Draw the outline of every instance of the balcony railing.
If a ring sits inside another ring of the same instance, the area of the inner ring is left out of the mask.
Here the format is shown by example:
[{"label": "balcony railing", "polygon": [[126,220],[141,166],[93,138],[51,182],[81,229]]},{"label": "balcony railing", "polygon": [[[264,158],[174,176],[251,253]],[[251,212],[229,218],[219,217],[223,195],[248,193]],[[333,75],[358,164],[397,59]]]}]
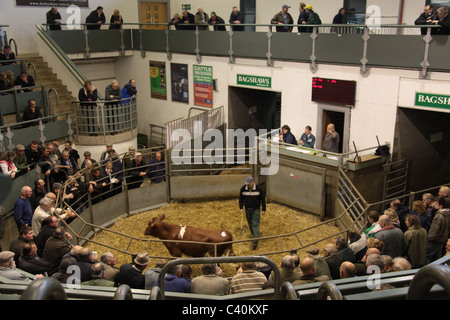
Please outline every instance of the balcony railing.
[{"label": "balcony railing", "polygon": [[75,109],[75,133],[79,135],[101,136],[112,135],[127,132],[129,132],[137,128],[137,121],[136,98],[134,97],[118,100],[101,100],[93,102],[86,102],[74,101]]},{"label": "balcony railing", "polygon": [[[293,32],[276,32],[273,24],[244,24],[256,27],[256,32],[239,32],[231,30],[229,24],[224,24],[229,31],[216,31],[204,32],[198,29],[194,30],[172,30],[173,27],[163,24],[139,24],[130,23],[124,24],[121,30],[84,30],[85,25],[81,25],[79,30],[47,31],[50,37],[68,54],[75,53],[84,54],[87,59],[95,52],[109,52],[114,51],[123,56],[125,50],[138,50],[144,58],[147,51],[166,52],[168,61],[172,61],[172,54],[176,53],[196,55],[197,63],[201,63],[203,56],[207,55],[228,57],[231,64],[236,62],[236,58],[266,59],[268,66],[273,66],[276,60],[310,63],[312,72],[316,72],[319,63],[323,63],[360,66],[362,76],[368,76],[370,67],[402,68],[420,70],[423,78],[429,70],[438,71],[449,71],[450,67],[445,53],[450,51],[450,43],[447,36],[433,34],[432,30],[439,26],[393,25],[383,25],[376,27],[365,25],[309,25],[311,32],[297,32],[300,25],[293,25]],[[165,26],[165,30],[148,30],[148,26]],[[428,30],[426,35],[420,34],[423,28]]]}]

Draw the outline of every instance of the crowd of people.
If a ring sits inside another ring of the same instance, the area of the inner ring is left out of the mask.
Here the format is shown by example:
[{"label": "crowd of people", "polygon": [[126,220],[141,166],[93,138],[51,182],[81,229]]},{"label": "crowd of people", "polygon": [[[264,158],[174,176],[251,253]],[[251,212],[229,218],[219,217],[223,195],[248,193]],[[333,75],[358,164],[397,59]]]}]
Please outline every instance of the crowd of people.
[{"label": "crowd of people", "polygon": [[[102,121],[106,124],[105,129],[109,134],[114,135],[119,132],[119,115],[123,116],[122,122],[128,117],[123,109],[126,104],[130,101],[132,97],[137,95],[136,81],[134,79],[130,79],[121,89],[117,80],[113,80],[105,89],[105,98],[106,113],[101,115]],[[97,136],[99,116],[97,107],[98,95],[98,91],[91,81],[87,80],[79,91],[78,94],[82,115],[80,117],[80,126],[82,129],[83,133],[88,133],[92,136]]]},{"label": "crowd of people", "polygon": [[[22,89],[17,92],[28,92],[32,90],[32,87],[36,86],[36,84],[33,76],[29,75],[25,70],[20,72],[20,74],[14,74],[14,72],[10,70],[5,71],[0,73],[0,91],[10,90],[14,89]],[[0,55],[0,65],[8,66],[17,64],[15,53],[11,51],[11,47],[9,45],[5,45]],[[0,95],[12,94],[12,92],[10,91],[8,92],[0,92]]]},{"label": "crowd of people", "polygon": [[[200,30],[209,30],[210,25],[216,31],[226,31],[225,24],[232,24],[231,29],[234,31],[244,31],[244,26],[239,26],[244,23],[244,16],[239,10],[237,6],[234,6],[227,22],[213,11],[209,14],[205,12],[202,7],[198,7],[195,14],[191,13],[187,10],[182,10],[181,14],[175,13],[169,23],[169,25],[174,26],[176,30],[195,30],[197,25]],[[415,22],[416,25],[438,25],[442,28],[432,28],[432,34],[450,34],[450,20],[447,7],[439,7],[435,11],[431,5],[427,5],[422,13]],[[321,25],[322,21],[318,13],[315,12],[312,5],[301,2],[299,5],[299,14],[296,21],[298,32],[312,32],[313,28],[307,25]],[[294,27],[288,25],[294,25],[295,20],[289,12],[290,6],[285,3],[279,12],[276,13],[270,21],[271,24],[282,26],[276,26],[276,32],[292,32]],[[106,19],[103,7],[99,6],[85,18],[86,28],[91,30],[100,29],[101,25],[106,23]],[[46,21],[50,30],[61,30],[62,18],[58,10],[54,5],[46,14]],[[120,29],[124,22],[119,10],[115,9],[113,14],[111,15],[109,29]],[[332,24],[341,25],[347,24],[347,16],[345,8],[340,8],[332,20]],[[340,29],[338,27],[330,29],[335,32]],[[426,28],[422,28],[422,34],[426,34]]]},{"label": "crowd of people", "polygon": [[[0,251],[0,275],[14,280],[25,280],[30,279],[21,270],[35,275],[35,280],[49,275],[62,283],[114,287],[124,284],[137,289],[149,289],[158,284],[158,277],[167,260],[157,259],[151,269],[148,251],[139,253],[129,262],[116,267],[116,259],[110,251],[99,255],[86,247],[71,244],[72,236],[61,227],[60,218],[69,222],[77,216],[72,210],[55,209],[54,205],[58,195],[68,202],[75,201],[80,192],[102,193],[104,188],[111,189],[116,184],[111,174],[116,162],[123,168],[128,168],[135,173],[128,176],[131,180],[127,182],[130,188],[139,187],[146,175],[156,183],[164,180],[164,167],[160,152],[156,153],[153,162],[163,167],[152,174],[142,163],[142,155],[131,146],[122,159],[118,159],[112,145],[108,145],[98,161],[93,159],[87,150],[83,160],[68,140],[61,152],[61,159],[66,159],[67,163],[60,163],[60,170],[67,170],[63,178],[54,172],[50,164],[59,147],[56,143],[46,144],[42,149],[36,141],[32,141],[26,148],[16,147],[17,151],[30,160],[29,164],[42,167],[42,172],[54,176],[54,182],[50,191],[45,192],[45,180],[37,179],[33,190],[28,186],[23,187],[14,207],[14,217],[20,234],[10,244],[8,250]],[[288,281],[294,285],[367,275],[374,269],[381,273],[419,268],[450,253],[450,188],[445,186],[440,188],[436,197],[429,193],[423,194],[423,199],[414,201],[411,209],[407,207],[398,200],[392,201],[389,208],[380,213],[373,211],[368,212],[368,227],[361,233],[349,234],[348,240],[343,236],[336,237],[334,242],[324,245],[321,255],[318,247],[312,246],[306,249],[307,256],[300,259],[296,251],[282,257],[280,265],[281,283]],[[270,288],[274,286],[274,273],[267,264],[248,262],[236,266],[236,274],[229,278],[223,278],[219,264],[203,264],[201,275],[194,277],[189,265],[179,265],[169,269],[164,279],[164,291],[218,295],[234,294]],[[91,168],[88,176],[75,174],[80,168]],[[79,267],[79,277],[72,276],[74,266]],[[62,190],[62,182],[69,179],[68,189]],[[245,207],[260,207],[256,206],[245,200]],[[253,190],[250,185],[254,181],[248,180],[245,186]],[[109,180],[104,178],[109,175]]]},{"label": "crowd of people", "polygon": [[[91,30],[99,30],[101,27],[101,25],[106,23],[106,18],[103,6],[98,6],[95,10],[91,11],[85,20],[86,25],[86,29]],[[55,31],[62,30],[63,19],[56,6],[52,6],[50,10],[46,14],[46,23],[49,29]],[[115,9],[111,15],[109,29],[121,29],[124,22],[119,10]]]},{"label": "crowd of people", "polygon": [[[121,192],[125,179],[128,189],[139,188],[146,177],[153,183],[159,183],[165,180],[165,162],[161,152],[156,152],[152,158],[137,151],[135,147],[130,147],[121,159],[117,154],[112,144],[106,145],[106,150],[102,152],[100,159],[93,159],[90,151],[85,151],[82,158],[77,150],[73,148],[73,142],[65,141],[62,151],[58,141],[49,142],[42,146],[37,140],[32,140],[28,146],[17,144],[14,150],[8,150],[1,155],[0,159],[1,174],[6,175],[13,179],[32,170],[38,168],[52,192],[61,188],[64,183],[68,181],[68,188],[62,193],[70,205],[89,193],[95,203]],[[35,184],[35,189],[41,189],[40,181],[44,179],[36,179]],[[39,199],[32,202],[39,203]],[[36,206],[31,209],[36,209]]]}]

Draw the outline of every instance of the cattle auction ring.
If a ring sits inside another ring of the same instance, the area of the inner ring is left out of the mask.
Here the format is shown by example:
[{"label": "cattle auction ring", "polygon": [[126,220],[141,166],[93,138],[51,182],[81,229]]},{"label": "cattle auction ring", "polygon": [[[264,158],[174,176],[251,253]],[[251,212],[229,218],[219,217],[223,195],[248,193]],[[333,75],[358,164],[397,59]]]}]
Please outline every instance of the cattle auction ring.
[{"label": "cattle auction ring", "polygon": [[[268,203],[266,215],[261,216],[260,235],[261,239],[255,251],[251,249],[251,236],[244,214],[241,232],[241,216],[237,199],[229,200],[202,201],[198,200],[179,201],[165,205],[161,207],[124,218],[120,218],[108,229],[115,232],[100,231],[85,245],[100,254],[109,251],[116,256],[117,266],[131,262],[131,256],[124,251],[136,254],[140,252],[148,252],[152,260],[149,267],[153,267],[156,257],[172,258],[160,239],[143,234],[149,221],[154,217],[164,214],[167,223],[227,231],[231,232],[233,236],[233,250],[236,256],[265,255],[279,265],[281,258],[291,250],[312,244],[322,249],[327,243],[334,242],[336,235],[340,233],[339,228],[333,223],[321,222],[318,216],[275,203]],[[234,275],[234,269],[223,268],[225,277]],[[301,257],[306,255],[303,249],[297,252]],[[102,244],[107,244],[107,248]]]}]

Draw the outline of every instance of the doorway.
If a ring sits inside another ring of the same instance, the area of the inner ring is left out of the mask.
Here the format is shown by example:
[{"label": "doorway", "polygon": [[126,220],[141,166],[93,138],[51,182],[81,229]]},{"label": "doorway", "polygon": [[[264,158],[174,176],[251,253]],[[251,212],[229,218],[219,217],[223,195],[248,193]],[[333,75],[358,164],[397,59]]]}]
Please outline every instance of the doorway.
[{"label": "doorway", "polygon": [[321,150],[323,147],[325,138],[328,124],[333,123],[335,127],[336,132],[338,132],[340,136],[339,147],[339,153],[344,153],[348,152],[349,137],[350,131],[350,108],[335,107],[330,105],[319,105],[318,112],[318,119],[316,141],[318,141],[316,148]]},{"label": "doorway", "polygon": [[[140,23],[160,23],[167,24],[168,20],[167,15],[167,3],[163,2],[140,2]],[[152,25],[150,26],[143,26],[143,29],[159,30],[163,30],[167,27],[164,25]]]},{"label": "doorway", "polygon": [[281,101],[281,93],[277,92],[229,86],[228,129],[242,129],[245,131],[249,129],[255,129],[257,132],[261,129],[272,130],[280,127]]},{"label": "doorway", "polygon": [[[244,18],[244,23],[247,24],[255,24],[256,22],[256,0],[242,0],[241,3],[240,7],[240,11],[242,14]],[[255,26],[245,26],[245,31],[251,32],[255,31]]]},{"label": "doorway", "polygon": [[448,147],[450,144],[450,113],[421,110],[398,107],[395,130],[393,154],[393,161],[404,160],[408,160],[408,185],[410,189],[414,191],[421,190],[435,186],[446,184],[450,179],[450,150]]}]

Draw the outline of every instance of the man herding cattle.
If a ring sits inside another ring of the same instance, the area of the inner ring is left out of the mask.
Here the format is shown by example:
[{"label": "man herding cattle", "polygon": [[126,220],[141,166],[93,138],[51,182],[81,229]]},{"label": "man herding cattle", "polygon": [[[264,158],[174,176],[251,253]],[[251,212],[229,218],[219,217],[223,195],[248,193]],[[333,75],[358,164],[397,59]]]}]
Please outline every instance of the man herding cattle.
[{"label": "man herding cattle", "polygon": [[[265,197],[264,191],[255,183],[253,177],[248,177],[246,180],[245,185],[241,187],[240,191],[239,200],[239,208],[242,215],[245,207],[245,211],[248,224],[253,239],[254,238],[259,238],[260,218],[260,207],[261,209],[261,214],[264,215],[266,210],[266,206]],[[255,250],[259,241],[254,240],[252,249]]]}]

